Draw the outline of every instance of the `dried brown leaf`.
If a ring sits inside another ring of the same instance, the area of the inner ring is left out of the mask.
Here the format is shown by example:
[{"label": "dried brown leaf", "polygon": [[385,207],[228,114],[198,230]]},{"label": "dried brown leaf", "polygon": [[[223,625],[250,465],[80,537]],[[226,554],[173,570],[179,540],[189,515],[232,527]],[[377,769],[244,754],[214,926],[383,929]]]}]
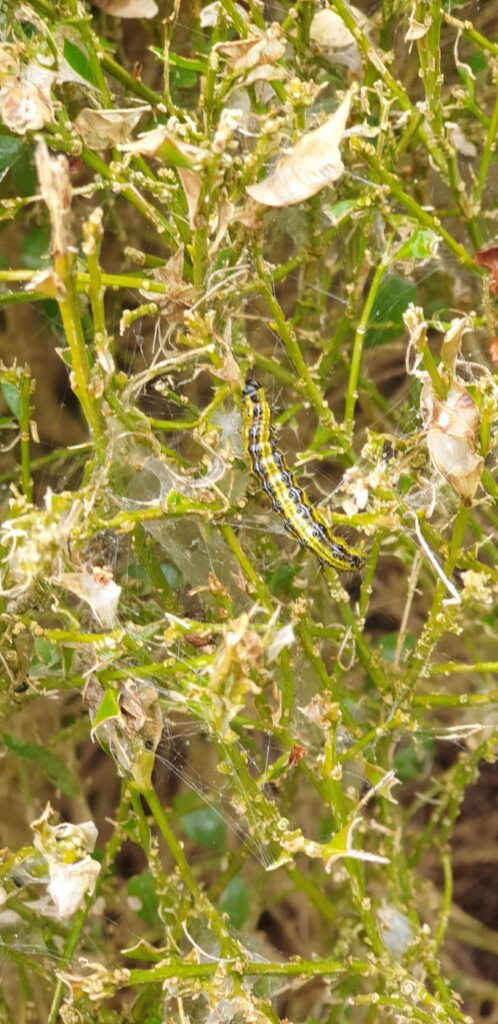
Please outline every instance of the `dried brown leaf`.
[{"label": "dried brown leaf", "polygon": [[467,138],[458,124],[447,120],[446,126],[450,140],[455,147],[463,156],[474,157],[477,155],[477,149],[474,143]]},{"label": "dried brown leaf", "polygon": [[197,172],[185,167],[178,167],[178,173],[186,196],[188,210],[189,224],[191,228],[195,228],[195,221],[202,184],[201,177]]},{"label": "dried brown leaf", "polygon": [[83,108],[78,115],[74,122],[76,129],[88,148],[98,150],[125,143],[129,138],[130,133],[138,123],[143,114],[148,108],[100,110],[89,108]]},{"label": "dried brown leaf", "polygon": [[248,85],[262,81],[275,81],[287,78],[287,73],[285,68],[267,63],[265,64],[261,64],[252,69],[245,78],[245,84]]},{"label": "dried brown leaf", "polygon": [[481,250],[475,253],[474,259],[477,264],[484,267],[492,273],[491,292],[494,294],[498,294],[498,246],[491,246],[486,249]]},{"label": "dried brown leaf", "polygon": [[218,44],[215,49],[231,61],[233,69],[237,74],[244,74],[260,64],[271,64],[277,61],[285,54],[286,44],[282,37],[279,25],[274,23],[264,35],[254,35],[245,39],[232,41]]},{"label": "dried brown leaf", "polygon": [[157,3],[153,0],[92,0],[93,4],[105,11],[106,14],[117,17],[128,18],[152,18],[157,14],[158,10]]},{"label": "dried brown leaf", "polygon": [[122,151],[151,157],[155,156],[169,158],[171,163],[187,166],[192,163],[204,160],[209,156],[206,151],[173,136],[166,126],[160,125],[155,128],[142,134],[135,140],[130,143],[122,144],[118,147]]},{"label": "dried brown leaf", "polygon": [[[195,301],[196,293],[192,285],[185,282],[183,278],[184,250],[182,246],[168,261],[164,266],[154,269],[153,275],[155,280],[166,285],[168,290],[166,295],[155,295],[156,304],[160,307],[162,313],[168,316],[171,321],[182,321],[186,311]],[[150,299],[150,293],[144,289],[140,293]]]},{"label": "dried brown leaf", "polygon": [[498,337],[494,337],[490,343],[489,350],[490,360],[494,366],[498,366]]},{"label": "dried brown leaf", "polygon": [[[199,19],[201,28],[213,28],[216,26],[220,12],[223,12],[223,7],[219,0],[213,0],[215,1],[202,8]],[[248,13],[239,3],[235,2],[234,6],[237,13],[243,20],[247,21],[249,20]]]},{"label": "dried brown leaf", "polygon": [[476,451],[479,427],[479,412],[474,401],[462,383],[455,380],[445,400],[438,398],[430,382],[425,383],[421,397],[421,413],[424,425],[427,431],[427,444],[431,459],[436,468],[466,504],[471,502],[481,478],[484,460]]},{"label": "dried brown leaf", "polygon": [[11,47],[7,44],[2,43],[0,46],[0,86],[6,81],[18,77],[20,73],[20,68],[19,63]]},{"label": "dried brown leaf", "polygon": [[51,156],[45,143],[42,139],[36,149],[35,158],[41,193],[48,208],[52,229],[52,250],[57,253],[66,253],[69,243],[69,231],[72,188],[69,176],[69,170],[67,158],[63,155]]},{"label": "dried brown leaf", "polygon": [[[319,10],[312,20],[310,27],[310,39],[318,51],[326,56],[329,60],[347,67],[356,74],[360,73],[362,69],[362,62],[359,50],[353,35],[336,12],[329,9]],[[359,27],[368,34],[369,22],[365,15],[355,7],[350,6],[350,11],[354,16]]]},{"label": "dried brown leaf", "polygon": [[424,22],[417,21],[413,15],[410,19],[409,26],[405,36],[405,42],[412,42],[425,37],[430,26],[430,17]]},{"label": "dried brown leaf", "polygon": [[272,174],[258,184],[247,187],[246,192],[255,200],[264,205],[275,207],[285,207],[307,199],[335,181],[342,175],[344,169],[339,148],[345,130],[351,102],[351,93],[348,92],[338,109],[323,125],[301,137],[297,143],[281,158]]},{"label": "dried brown leaf", "polygon": [[355,44],[354,37],[338,14],[329,9],[324,9],[319,11],[313,18],[310,27],[310,40],[320,49],[339,49],[350,46]]},{"label": "dried brown leaf", "polygon": [[0,91],[0,110],[5,126],[16,134],[23,135],[28,131],[40,130],[46,124],[53,120],[53,107],[50,99],[37,85],[25,80],[18,80],[8,84]]}]

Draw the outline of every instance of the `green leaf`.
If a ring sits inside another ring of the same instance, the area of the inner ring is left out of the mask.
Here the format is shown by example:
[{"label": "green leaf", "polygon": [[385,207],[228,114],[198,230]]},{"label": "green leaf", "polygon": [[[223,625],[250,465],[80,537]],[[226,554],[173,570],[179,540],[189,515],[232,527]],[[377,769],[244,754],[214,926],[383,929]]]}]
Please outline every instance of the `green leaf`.
[{"label": "green leaf", "polygon": [[19,388],[15,385],[8,381],[2,381],[0,384],[0,388],[7,405],[15,418],[19,421],[21,408],[21,393]]},{"label": "green leaf", "polygon": [[30,673],[40,675],[40,670],[60,670],[62,663],[61,652],[59,647],[43,637],[35,638],[34,651],[34,655],[30,664]]},{"label": "green leaf", "polygon": [[186,156],[178,147],[173,140],[166,139],[159,147],[155,156],[160,159],[166,164],[173,166],[187,167],[191,168],[193,163],[192,159]]},{"label": "green leaf", "polygon": [[171,563],[161,563],[161,571],[169,587],[173,590],[178,590],[183,584],[183,576],[176,566]]},{"label": "green leaf", "polygon": [[240,929],[249,916],[251,904],[250,892],[244,880],[239,876],[234,876],[230,881],[222,893],[218,905],[220,912],[227,914],[231,925],[235,928]]},{"label": "green leaf", "polygon": [[[197,58],[186,57],[171,51],[168,54],[168,63],[174,67],[203,74],[206,74],[208,70],[208,61]],[[153,45],[149,50],[162,61],[164,61],[164,49]]]},{"label": "green leaf", "polygon": [[30,231],[25,234],[22,241],[21,252],[21,262],[24,267],[35,270],[40,268],[49,255],[50,239],[50,228],[48,223],[44,223],[33,227]]},{"label": "green leaf", "polygon": [[357,200],[340,200],[325,207],[324,211],[327,217],[331,220],[333,224],[338,224],[352,213],[359,205]]},{"label": "green leaf", "polygon": [[409,304],[417,301],[417,291],[415,283],[410,279],[393,273],[385,276],[381,284],[373,307],[365,341],[365,347],[373,347],[384,344],[396,339],[404,331],[403,315]]},{"label": "green leaf", "polygon": [[152,926],[158,923],[158,901],[155,890],[154,880],[150,870],[146,869],[140,874],[129,879],[127,886],[127,891],[129,895],[137,898],[141,901],[142,906],[137,912],[138,916],[142,918],[148,925]]},{"label": "green leaf", "polygon": [[395,754],[393,767],[397,778],[403,783],[413,781],[429,771],[433,758],[435,750],[435,744],[433,739],[429,737],[425,737],[417,742],[412,739],[405,743]]},{"label": "green leaf", "polygon": [[[393,632],[384,635],[375,645],[375,649],[380,649],[382,653],[382,658],[388,662],[394,662],[398,639],[398,632]],[[408,633],[404,636],[401,653],[401,662],[404,654],[413,650],[415,646],[415,637]]]},{"label": "green leaf", "polygon": [[105,691],[104,696],[93,722],[92,726],[94,730],[107,720],[120,717],[121,713],[119,702],[119,694],[117,690],[110,688]]},{"label": "green leaf", "polygon": [[208,848],[217,852],[222,852],[225,846],[225,828],[223,820],[215,808],[203,807],[182,816],[180,820],[182,827],[189,838],[198,845],[204,848]]},{"label": "green leaf", "polygon": [[26,741],[6,733],[0,733],[7,748],[18,757],[24,760],[35,763],[40,771],[49,781],[55,787],[65,796],[75,796],[79,794],[79,786],[78,782],[61,761],[54,755],[43,747]]},{"label": "green leaf", "polygon": [[486,70],[487,66],[487,62],[485,57],[482,51],[478,51],[473,54],[467,58],[467,62],[475,75],[482,71]]},{"label": "green leaf", "polygon": [[15,197],[22,197],[32,195],[39,191],[37,173],[34,165],[33,152],[32,148],[28,146],[24,146],[19,153],[18,158],[12,166],[12,178],[8,181],[12,180],[12,192]]},{"label": "green leaf", "polygon": [[394,258],[396,261],[403,260],[424,260],[433,258],[437,255],[438,237],[431,229],[419,229],[409,238],[404,242],[396,252]]},{"label": "green leaf", "polygon": [[295,577],[299,572],[299,568],[289,563],[284,563],[277,568],[271,575],[269,581],[269,586],[272,594],[279,597],[286,596],[291,598],[294,594],[293,582]]},{"label": "green leaf", "polygon": [[195,71],[185,70],[173,67],[171,71],[171,79],[170,79],[172,88],[176,90],[182,89],[187,90],[194,88],[197,84],[198,80],[198,75]]},{"label": "green leaf", "polygon": [[0,135],[0,181],[3,179],[18,158],[23,148],[23,142],[18,138],[5,135]]},{"label": "green leaf", "polygon": [[98,84],[95,80],[91,65],[86,54],[82,50],[69,40],[64,39],[63,53],[64,57],[70,66],[76,73],[89,82],[94,85]]}]

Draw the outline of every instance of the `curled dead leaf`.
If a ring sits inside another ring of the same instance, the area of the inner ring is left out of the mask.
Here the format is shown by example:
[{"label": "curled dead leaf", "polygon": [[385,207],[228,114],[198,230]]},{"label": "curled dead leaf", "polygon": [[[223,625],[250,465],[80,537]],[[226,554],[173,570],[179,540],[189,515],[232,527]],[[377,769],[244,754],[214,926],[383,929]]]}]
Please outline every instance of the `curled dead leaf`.
[{"label": "curled dead leaf", "polygon": [[[186,310],[195,302],[196,293],[194,287],[183,280],[184,248],[180,247],[164,266],[153,269],[153,275],[155,280],[167,286],[167,294],[154,296],[156,303],[160,308],[163,315],[167,315],[171,321],[182,321]],[[143,289],[141,294],[150,299],[150,293]]]},{"label": "curled dead leaf", "polygon": [[289,754],[288,763],[289,768],[297,766],[301,762],[305,756],[306,752],[306,747],[300,744],[294,744]]},{"label": "curled dead leaf", "polygon": [[246,38],[217,44],[214,48],[229,60],[235,73],[242,75],[261,64],[273,64],[284,55],[286,48],[286,41],[282,38],[280,26],[274,22],[266,33],[254,35]]},{"label": "curled dead leaf", "polygon": [[155,128],[142,134],[134,142],[118,145],[119,149],[125,152],[163,159],[165,163],[170,163],[176,166],[190,167],[194,164],[206,160],[209,156],[207,151],[174,137],[166,126],[160,125]]},{"label": "curled dead leaf", "polygon": [[310,27],[310,40],[320,49],[340,49],[354,45],[355,41],[351,32],[337,13],[327,8],[319,11],[313,18]]},{"label": "curled dead leaf", "polygon": [[405,35],[405,42],[412,42],[422,38],[426,35],[430,26],[430,17],[424,22],[417,21],[412,13],[409,23],[408,29]]},{"label": "curled dead leaf", "polygon": [[189,222],[191,228],[195,228],[195,221],[202,185],[200,174],[186,167],[179,167],[178,172],[184,191],[187,203]]},{"label": "curled dead leaf", "polygon": [[52,269],[47,269],[36,272],[33,276],[26,284],[24,290],[27,292],[33,291],[42,293],[48,298],[59,298],[63,296],[65,290],[62,280],[55,275]]},{"label": "curled dead leaf", "polygon": [[78,115],[74,123],[77,131],[88,148],[95,150],[105,149],[116,145],[125,143],[129,138],[130,133],[138,123],[142,116],[149,108],[143,107],[134,109],[97,110],[90,108],[83,108]]},{"label": "curled dead leaf", "polygon": [[475,253],[474,258],[476,263],[490,271],[492,275],[492,279],[490,287],[493,294],[498,294],[498,246],[491,246],[486,249],[481,250]]},{"label": "curled dead leaf", "polygon": [[155,16],[158,11],[157,3],[153,0],[92,0],[93,4],[105,11],[106,14],[117,17],[128,18],[144,18],[149,19]]},{"label": "curled dead leaf", "polygon": [[162,713],[156,689],[138,684],[133,680],[127,680],[119,683],[116,696],[108,714],[104,714],[103,705],[105,692],[100,683],[95,677],[90,677],[83,692],[83,700],[88,707],[93,728],[91,734],[103,739],[116,763],[120,775],[124,777],[130,775],[136,781],[150,779],[154,761],[154,755],[161,738],[163,724]]},{"label": "curled dead leaf", "polygon": [[97,861],[91,857],[97,838],[97,828],[91,820],[77,825],[64,822],[58,822],[49,802],[42,815],[30,825],[34,833],[34,845],[39,850],[46,862],[49,881],[47,891],[54,903],[59,919],[63,920],[72,917],[83,904],[87,894],[93,894],[101,868]]},{"label": "curled dead leaf", "polygon": [[498,337],[494,337],[490,342],[489,349],[490,360],[494,366],[498,366]]},{"label": "curled dead leaf", "polygon": [[[224,10],[219,0],[213,0],[215,1],[202,8],[199,19],[201,28],[215,28],[219,16]],[[245,21],[249,21],[248,13],[239,3],[235,2],[234,7],[239,17]]]},{"label": "curled dead leaf", "polygon": [[287,78],[287,73],[285,68],[268,63],[264,63],[256,66],[245,76],[245,84],[248,85],[258,82],[265,81],[275,81]]},{"label": "curled dead leaf", "polygon": [[[336,12],[327,8],[319,11],[313,18],[310,27],[310,39],[318,51],[323,54],[331,61],[347,67],[356,74],[362,70],[362,63],[360,53],[353,35]],[[368,20],[364,14],[351,5],[349,9],[354,16],[359,27],[365,32],[368,28]]]},{"label": "curled dead leaf", "polygon": [[446,125],[448,133],[451,142],[462,155],[471,157],[475,157],[477,154],[477,149],[474,143],[469,140],[463,132],[460,126],[456,123],[447,120]]},{"label": "curled dead leaf", "polygon": [[94,567],[92,573],[85,572],[63,573],[57,579],[58,584],[87,603],[96,619],[104,629],[112,629],[116,624],[118,604],[122,588],[113,581],[112,574],[104,571],[99,567]]},{"label": "curled dead leaf", "polygon": [[52,248],[55,253],[66,253],[69,243],[69,231],[72,190],[69,174],[68,161],[64,155],[51,156],[45,143],[42,139],[38,144],[35,155],[35,159],[41,192],[48,209],[52,228]]},{"label": "curled dead leaf", "polygon": [[344,134],[351,104],[351,92],[348,92],[338,109],[323,125],[301,137],[298,141],[279,161],[273,173],[259,183],[245,188],[251,198],[264,205],[275,207],[285,207],[307,199],[335,181],[342,175],[344,169],[339,148]]},{"label": "curled dead leaf", "polygon": [[470,318],[465,316],[460,318],[456,318],[452,320],[449,328],[445,333],[441,347],[440,355],[442,361],[452,376],[454,376],[457,360],[460,354],[463,337],[465,334],[473,331],[473,323]]},{"label": "curled dead leaf", "polygon": [[421,397],[421,413],[423,422],[427,432],[427,444],[431,460],[437,469],[465,504],[471,503],[480,480],[485,460],[476,452],[479,426],[479,412],[474,401],[462,383],[455,379],[446,399],[439,399],[429,381],[423,386]]},{"label": "curled dead leaf", "polygon": [[23,135],[28,131],[40,130],[46,124],[53,120],[53,107],[49,98],[37,85],[25,80],[17,80],[6,84],[0,93],[0,110],[5,126],[16,134]]},{"label": "curled dead leaf", "polygon": [[13,50],[8,44],[2,43],[0,45],[0,86],[7,80],[16,78],[20,73],[20,67]]}]

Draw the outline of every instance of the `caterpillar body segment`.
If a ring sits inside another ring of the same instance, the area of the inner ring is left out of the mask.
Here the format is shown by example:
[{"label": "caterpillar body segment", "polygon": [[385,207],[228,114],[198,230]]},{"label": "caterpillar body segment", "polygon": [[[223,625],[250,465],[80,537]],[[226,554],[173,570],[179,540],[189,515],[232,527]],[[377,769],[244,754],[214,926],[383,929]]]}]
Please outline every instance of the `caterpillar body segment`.
[{"label": "caterpillar body segment", "polygon": [[245,449],[253,472],[261,482],[263,489],[270,499],[274,510],[282,517],[285,529],[299,540],[300,545],[314,552],[322,565],[329,565],[340,571],[349,571],[359,569],[364,565],[364,559],[360,552],[346,544],[341,538],[336,537],[330,528],[322,519],[318,511],[311,503],[304,489],[299,486],[293,473],[286,464],[285,458],[278,448],[271,422],[271,411],[263,388],[252,378],[248,378],[243,389],[243,417]]}]

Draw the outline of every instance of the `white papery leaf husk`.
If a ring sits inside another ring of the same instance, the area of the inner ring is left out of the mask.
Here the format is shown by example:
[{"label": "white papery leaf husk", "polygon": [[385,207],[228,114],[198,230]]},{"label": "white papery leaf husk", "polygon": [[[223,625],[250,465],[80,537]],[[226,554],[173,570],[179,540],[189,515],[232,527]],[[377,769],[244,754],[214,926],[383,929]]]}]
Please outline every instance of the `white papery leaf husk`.
[{"label": "white papery leaf husk", "polygon": [[157,14],[158,10],[157,3],[153,0],[93,0],[96,6],[104,10],[106,14],[117,17],[128,18],[152,18]]},{"label": "white papery leaf husk", "polygon": [[98,150],[107,148],[127,142],[131,132],[138,123],[143,114],[148,108],[100,110],[89,108],[83,108],[78,115],[74,123],[79,134],[88,148]]},{"label": "white papery leaf husk", "polygon": [[313,18],[310,27],[310,40],[320,49],[339,49],[353,45],[355,42],[354,37],[337,13],[329,9],[323,9],[316,14]]},{"label": "white papery leaf husk", "polygon": [[295,145],[281,158],[272,174],[258,184],[247,187],[246,192],[255,200],[264,205],[275,207],[283,207],[295,204],[312,196],[338,179],[342,174],[344,169],[339,148],[345,130],[351,103],[351,92],[348,92],[338,109],[323,125],[301,137]]}]

